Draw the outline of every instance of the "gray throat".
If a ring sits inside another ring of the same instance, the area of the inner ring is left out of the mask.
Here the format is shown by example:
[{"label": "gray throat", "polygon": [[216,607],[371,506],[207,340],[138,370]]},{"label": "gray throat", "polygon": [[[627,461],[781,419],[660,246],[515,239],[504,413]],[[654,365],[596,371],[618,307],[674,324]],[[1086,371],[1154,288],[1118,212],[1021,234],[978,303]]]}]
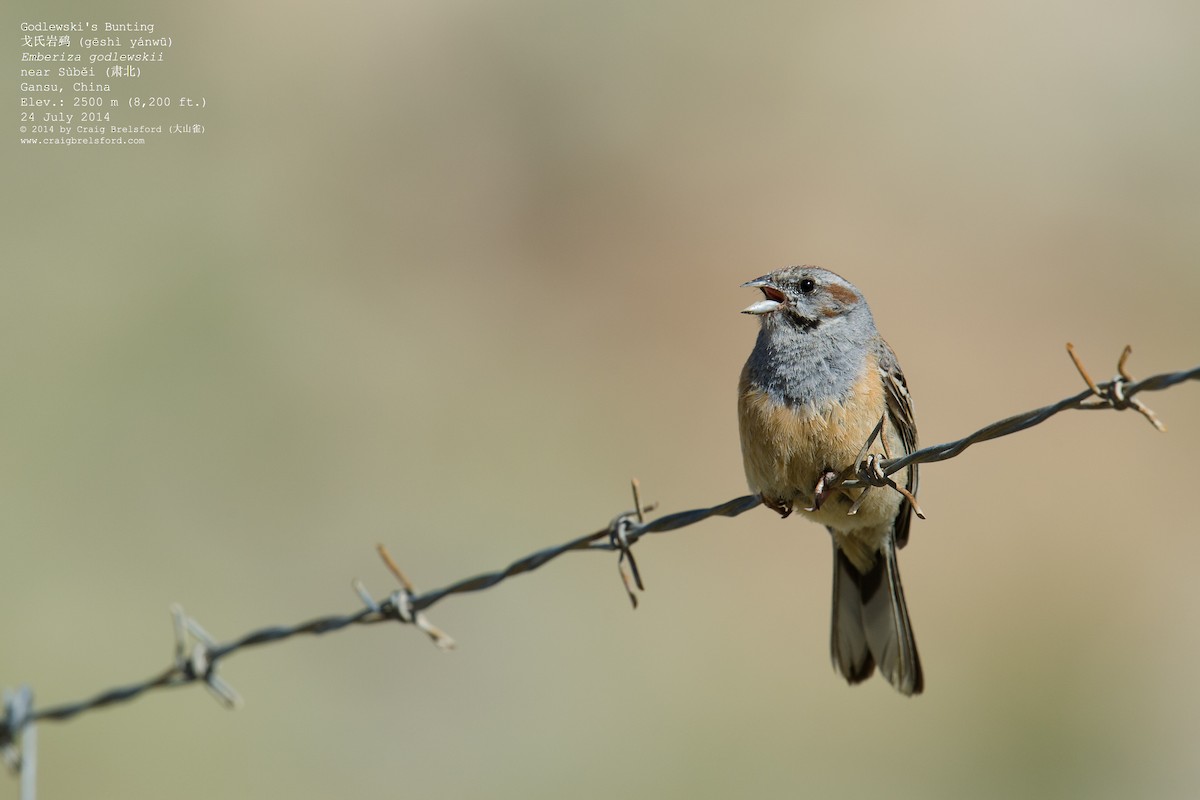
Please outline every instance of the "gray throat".
[{"label": "gray throat", "polygon": [[750,382],[763,389],[775,400],[791,406],[819,406],[834,401],[844,402],[850,396],[866,362],[866,343],[847,341],[829,335],[825,325],[808,332],[781,330],[765,324],[760,331],[747,365]]}]

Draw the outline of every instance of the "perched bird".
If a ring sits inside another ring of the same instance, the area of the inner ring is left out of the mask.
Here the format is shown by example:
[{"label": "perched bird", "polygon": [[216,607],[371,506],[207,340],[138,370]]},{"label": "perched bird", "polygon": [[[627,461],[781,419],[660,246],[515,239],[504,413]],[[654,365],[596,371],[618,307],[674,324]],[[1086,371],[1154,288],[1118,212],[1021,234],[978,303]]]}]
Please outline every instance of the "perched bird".
[{"label": "perched bird", "polygon": [[[893,458],[916,450],[917,435],[910,395],[895,354],[877,331],[872,314],[861,292],[844,278],[819,267],[792,265],[742,284],[762,291],[763,298],[742,311],[760,317],[758,338],[741,374],[738,397],[739,426],[745,472],[751,489],[784,518],[795,510],[828,528],[834,553],[831,653],[835,669],[852,685],[869,678],[876,666],[898,692],[911,696],[923,691],[923,676],[898,570],[896,551],[908,541],[912,505],[909,499],[891,488],[846,488],[838,486],[837,476],[854,464],[880,421],[883,427],[871,450]],[[915,498],[918,471],[914,464],[893,477]]]}]

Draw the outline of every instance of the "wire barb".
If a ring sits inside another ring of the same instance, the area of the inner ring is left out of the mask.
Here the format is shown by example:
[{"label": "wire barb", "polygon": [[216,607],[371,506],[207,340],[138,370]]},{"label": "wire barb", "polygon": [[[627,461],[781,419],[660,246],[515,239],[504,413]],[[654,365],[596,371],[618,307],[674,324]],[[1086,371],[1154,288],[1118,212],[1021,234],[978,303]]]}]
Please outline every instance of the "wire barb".
[{"label": "wire barb", "polygon": [[888,457],[885,455],[871,454],[859,462],[855,475],[857,480],[861,481],[865,486],[863,492],[847,512],[847,516],[857,513],[866,496],[867,492],[872,488],[890,488],[902,495],[910,504],[915,514],[921,519],[927,519],[915,496],[908,488],[900,485],[883,470]]},{"label": "wire barb", "polygon": [[33,691],[27,686],[22,686],[15,690],[5,690],[3,694],[3,704],[4,716],[0,723],[0,756],[8,768],[18,775],[22,769],[23,759],[21,747],[22,732],[28,733],[29,718],[33,705]]},{"label": "wire barb", "polygon": [[[927,518],[912,492],[892,479],[884,468],[891,459],[890,449],[883,433],[887,420],[886,412],[880,419],[860,449],[853,463],[836,474],[829,472],[821,476],[814,491],[814,504],[807,511],[818,510],[826,497],[834,491],[843,487],[861,487],[861,491],[846,512],[848,517],[857,514],[872,488],[889,488],[901,494],[910,504],[915,514],[922,519]],[[883,450],[883,454],[867,453],[877,439]]]},{"label": "wire barb", "polygon": [[897,487],[878,466],[878,460],[876,456],[867,457],[867,452],[876,439],[885,443],[886,439],[882,434],[888,416],[885,411],[859,451],[852,465],[843,470],[839,479],[834,482],[834,488],[853,473],[862,482],[862,491],[847,511],[848,516],[857,514],[868,494],[874,488]]},{"label": "wire barb", "polygon": [[415,587],[408,579],[383,544],[377,544],[376,549],[388,570],[397,578],[403,588],[393,593],[384,604],[377,604],[372,601],[367,604],[371,610],[385,614],[406,624],[413,624],[425,633],[437,647],[445,651],[456,648],[455,640],[428,620],[425,615],[414,607],[413,599],[416,594]]},{"label": "wire barb", "polygon": [[1118,373],[1110,382],[1098,385],[1089,376],[1074,348],[1073,344],[1068,342],[1066,346],[1070,357],[1097,401],[1086,406],[1086,408],[1111,408],[1118,410],[1135,409],[1159,431],[1166,432],[1166,427],[1152,410],[1138,399],[1133,398],[1126,388],[1135,382],[1125,367],[1132,352],[1132,345],[1126,345],[1119,358],[1117,367]]},{"label": "wire barb", "polygon": [[638,598],[633,590],[633,586],[639,591],[645,591],[639,568],[631,550],[632,542],[628,536],[633,527],[631,517],[636,516],[638,526],[644,527],[646,523],[645,515],[657,507],[656,503],[643,506],[641,498],[639,481],[636,477],[631,479],[631,486],[635,508],[633,512],[625,512],[612,519],[608,528],[610,547],[619,551],[618,570],[631,605],[636,610],[638,606]]},{"label": "wire barb", "polygon": [[368,591],[365,585],[361,580],[356,578],[352,582],[352,587],[363,603],[372,612],[377,613],[381,613],[381,608]]},{"label": "wire barb", "polygon": [[[1076,352],[1073,343],[1067,341],[1066,348],[1068,353],[1080,375],[1093,394],[1099,397],[1102,396],[1102,392],[1090,376]],[[1127,345],[1125,355],[1123,355],[1120,364],[1124,365],[1125,358],[1130,349]]]},{"label": "wire barb", "polygon": [[[636,561],[632,552],[629,532],[632,526],[630,513],[623,513],[613,519],[609,527],[609,541],[612,547],[619,551],[618,566],[618,571],[633,609],[638,609],[638,598],[634,591],[634,585],[638,591],[644,591],[644,587]],[[628,562],[629,570],[625,569]]]},{"label": "wire barb", "polygon": [[236,710],[244,705],[242,698],[232,686],[218,675],[216,671],[218,658],[213,655],[218,643],[192,618],[185,614],[181,605],[173,603],[170,609],[174,623],[175,639],[175,669],[186,683],[196,680],[203,681],[210,692],[223,706],[231,710]]},{"label": "wire barb", "polygon": [[34,696],[31,687],[23,685],[14,691],[5,690],[3,694],[3,705],[4,715],[0,722],[0,757],[11,772],[18,777],[21,800],[32,800],[36,795],[37,749],[37,730],[34,721]]}]

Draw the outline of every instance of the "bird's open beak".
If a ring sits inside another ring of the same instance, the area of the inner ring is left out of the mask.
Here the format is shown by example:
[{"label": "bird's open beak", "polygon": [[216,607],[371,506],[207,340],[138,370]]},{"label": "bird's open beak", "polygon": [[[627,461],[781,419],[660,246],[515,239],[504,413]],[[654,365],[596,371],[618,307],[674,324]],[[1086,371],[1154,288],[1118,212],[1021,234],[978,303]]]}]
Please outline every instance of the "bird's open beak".
[{"label": "bird's open beak", "polygon": [[785,295],[769,283],[765,276],[742,284],[742,288],[761,288],[765,298],[743,309],[741,313],[761,316],[775,311],[785,303],[786,299]]}]

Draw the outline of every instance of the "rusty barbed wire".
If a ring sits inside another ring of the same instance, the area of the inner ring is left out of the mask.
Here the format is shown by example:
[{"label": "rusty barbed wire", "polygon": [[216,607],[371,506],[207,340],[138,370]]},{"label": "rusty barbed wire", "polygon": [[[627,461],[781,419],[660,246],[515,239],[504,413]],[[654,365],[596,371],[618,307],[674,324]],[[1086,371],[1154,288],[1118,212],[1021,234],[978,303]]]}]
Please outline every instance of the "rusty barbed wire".
[{"label": "rusty barbed wire", "polygon": [[[22,778],[22,800],[32,800],[32,770],[36,755],[35,722],[68,720],[81,713],[132,700],[151,690],[203,683],[224,706],[236,709],[242,702],[236,691],[216,673],[221,661],[246,648],[282,641],[300,635],[324,635],[352,626],[394,621],[419,627],[441,650],[454,648],[454,640],[431,623],[422,612],[450,595],[483,591],[517,575],[533,571],[568,552],[596,550],[620,553],[617,567],[632,605],[637,608],[637,591],[645,589],[631,549],[643,536],[677,530],[716,516],[735,517],[762,504],[757,495],[742,496],[711,507],[670,514],[647,521],[644,514],[654,509],[642,504],[637,480],[633,481],[634,509],[617,515],[606,527],[520,558],[503,569],[470,577],[420,594],[381,544],[378,554],[402,587],[381,601],[374,600],[360,580],[351,584],[365,606],[353,613],[320,617],[296,625],[266,627],[221,645],[178,605],[171,606],[175,635],[175,661],[166,670],[139,683],[110,689],[88,699],[36,709],[28,686],[4,694],[4,715],[0,722],[0,757]],[[1069,343],[1067,349],[1088,388],[1075,396],[991,424],[959,440],[927,447],[894,459],[866,453],[884,426],[882,421],[861,451],[858,464],[848,467],[824,488],[863,488],[865,492],[880,486],[903,491],[889,476],[911,464],[941,461],[956,457],[973,444],[1026,430],[1065,410],[1135,409],[1160,430],[1166,429],[1150,409],[1134,397],[1141,392],[1162,390],[1189,380],[1200,380],[1200,367],[1134,381],[1125,368],[1131,351],[1127,346],[1118,361],[1118,375],[1108,382],[1095,384]]]}]

